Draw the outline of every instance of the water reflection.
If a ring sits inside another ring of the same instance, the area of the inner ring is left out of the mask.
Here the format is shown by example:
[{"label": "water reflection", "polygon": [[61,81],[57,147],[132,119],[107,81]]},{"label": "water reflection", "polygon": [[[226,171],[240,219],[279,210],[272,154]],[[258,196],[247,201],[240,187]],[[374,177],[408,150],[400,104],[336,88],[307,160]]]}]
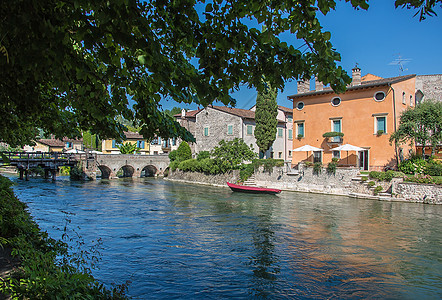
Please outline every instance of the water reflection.
[{"label": "water reflection", "polygon": [[103,245],[101,267],[93,273],[106,283],[132,281],[129,293],[138,298],[268,298],[272,299],[375,298],[440,298],[442,287],[440,244],[442,235],[440,228],[442,208],[438,206],[370,201],[331,196],[284,192],[277,196],[237,194],[223,188],[175,183],[152,178],[108,180],[84,183],[72,183],[63,179],[56,182],[34,180],[19,183],[15,188],[19,197],[27,202],[38,223],[56,238],[59,233],[56,229],[63,226],[64,211],[68,212],[73,224],[80,226],[79,232],[86,242],[102,238]]}]

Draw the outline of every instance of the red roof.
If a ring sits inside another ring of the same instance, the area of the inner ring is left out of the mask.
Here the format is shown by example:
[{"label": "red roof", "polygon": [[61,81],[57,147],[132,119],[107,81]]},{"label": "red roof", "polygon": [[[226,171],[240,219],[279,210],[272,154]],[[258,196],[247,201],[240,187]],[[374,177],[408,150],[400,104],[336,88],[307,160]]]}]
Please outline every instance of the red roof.
[{"label": "red roof", "polygon": [[40,139],[36,141],[41,144],[46,145],[52,147],[63,147],[65,146],[65,142],[62,141],[57,139]]},{"label": "red roof", "polygon": [[125,131],[124,133],[127,140],[128,139],[144,139],[144,137],[140,134],[136,132]]},{"label": "red roof", "polygon": [[[203,109],[200,109],[196,110],[186,111],[185,116],[187,118],[194,118],[196,114],[202,110]],[[179,114],[174,115],[175,118],[180,118],[182,117],[181,113]]]}]

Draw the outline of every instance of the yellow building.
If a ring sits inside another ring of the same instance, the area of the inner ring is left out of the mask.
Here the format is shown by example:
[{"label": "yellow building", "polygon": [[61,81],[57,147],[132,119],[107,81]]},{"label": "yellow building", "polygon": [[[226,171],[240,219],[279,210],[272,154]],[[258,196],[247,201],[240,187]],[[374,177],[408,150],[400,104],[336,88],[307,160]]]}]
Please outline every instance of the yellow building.
[{"label": "yellow building", "polygon": [[138,148],[140,148],[140,154],[144,155],[148,155],[149,154],[149,150],[150,148],[149,143],[143,136],[138,133],[132,132],[124,132],[126,137],[124,141],[123,142],[119,144],[115,139],[111,140],[112,139],[104,140],[102,142],[102,150],[103,154],[120,154],[120,151],[118,147],[120,145],[129,142],[129,143],[137,145]]}]

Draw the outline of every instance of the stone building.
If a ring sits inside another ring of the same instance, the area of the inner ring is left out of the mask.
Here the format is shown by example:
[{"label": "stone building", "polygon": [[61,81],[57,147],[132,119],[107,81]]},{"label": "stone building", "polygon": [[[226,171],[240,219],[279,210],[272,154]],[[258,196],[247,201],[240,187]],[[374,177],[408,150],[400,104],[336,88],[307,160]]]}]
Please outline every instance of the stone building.
[{"label": "stone building", "polygon": [[[255,111],[219,106],[210,106],[195,113],[195,130],[194,135],[196,140],[195,149],[196,153],[203,151],[209,151],[219,144],[221,140],[229,141],[238,138],[243,139],[246,144],[252,147],[255,152],[259,152],[254,136],[255,122]],[[273,157],[274,158],[287,159],[289,150],[286,141],[286,121],[278,119],[277,132],[273,146],[263,155],[267,158]]]},{"label": "stone building", "polygon": [[432,100],[442,101],[442,74],[436,74],[432,75],[416,75],[416,82],[415,86],[416,90],[415,95],[416,99],[416,103],[419,103],[428,99],[434,99]]}]

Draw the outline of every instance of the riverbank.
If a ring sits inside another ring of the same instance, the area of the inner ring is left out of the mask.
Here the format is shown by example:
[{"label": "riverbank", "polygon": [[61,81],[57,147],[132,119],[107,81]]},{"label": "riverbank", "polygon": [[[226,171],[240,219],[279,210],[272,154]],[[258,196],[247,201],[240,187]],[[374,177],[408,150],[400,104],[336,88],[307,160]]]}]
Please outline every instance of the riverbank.
[{"label": "riverbank", "polygon": [[62,241],[57,241],[49,237],[46,232],[41,231],[27,210],[27,205],[18,200],[11,188],[12,182],[8,179],[0,175],[0,298],[51,299],[55,298],[67,299],[75,295],[82,298],[101,299],[127,299],[121,289],[108,290],[101,284],[94,279],[85,266],[88,262],[82,257],[76,257],[70,253],[70,247]]},{"label": "riverbank", "polygon": [[[403,179],[395,178],[389,182],[376,181],[374,185],[369,184],[369,180],[363,180],[359,168],[337,168],[334,173],[330,173],[324,168],[318,171],[311,167],[301,165],[298,170],[288,170],[284,167],[274,167],[271,172],[265,171],[262,167],[257,170],[252,177],[250,184],[262,187],[275,188],[285,191],[324,194],[344,196],[361,199],[384,201],[411,202],[415,203],[436,204],[442,204],[442,186],[430,184],[418,184],[410,182],[404,182]],[[202,173],[177,171],[171,172],[166,179],[168,180],[208,185],[221,186],[226,186],[226,182],[236,182],[239,178],[239,171],[237,170],[224,174],[216,175],[207,175]]]}]

